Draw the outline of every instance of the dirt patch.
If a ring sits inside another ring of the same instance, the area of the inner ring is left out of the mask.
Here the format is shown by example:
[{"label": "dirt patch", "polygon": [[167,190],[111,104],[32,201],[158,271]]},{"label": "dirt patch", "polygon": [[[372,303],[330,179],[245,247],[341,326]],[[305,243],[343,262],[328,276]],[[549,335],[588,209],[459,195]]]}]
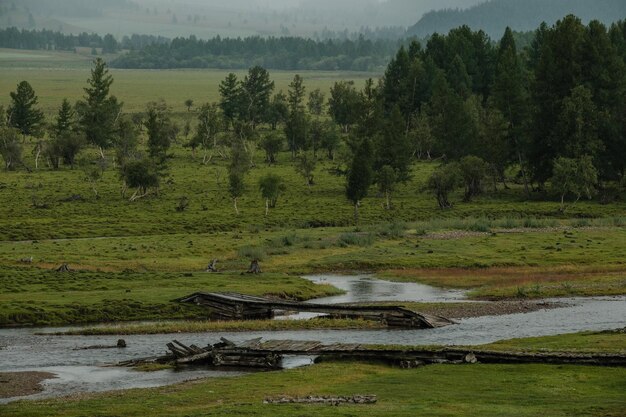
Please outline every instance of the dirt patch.
[{"label": "dirt patch", "polygon": [[568,306],[567,304],[558,302],[534,301],[529,301],[514,301],[475,302],[459,303],[455,303],[447,305],[443,304],[428,306],[419,309],[420,312],[430,314],[438,315],[454,319],[460,319],[476,317],[504,315],[534,312],[539,310],[560,308]]},{"label": "dirt patch", "polygon": [[55,374],[44,372],[12,372],[8,373],[0,373],[0,398],[8,398],[26,396],[38,393],[43,390],[41,384],[44,380],[56,378]]}]

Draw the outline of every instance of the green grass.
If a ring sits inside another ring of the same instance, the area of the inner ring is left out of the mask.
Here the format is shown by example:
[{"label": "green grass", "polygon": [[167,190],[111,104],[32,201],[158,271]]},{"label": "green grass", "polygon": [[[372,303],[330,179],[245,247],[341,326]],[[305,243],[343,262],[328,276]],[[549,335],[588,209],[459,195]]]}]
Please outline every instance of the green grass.
[{"label": "green grass", "polygon": [[[8,105],[10,101],[8,92],[14,91],[18,83],[25,80],[31,84],[39,98],[40,106],[49,117],[54,116],[64,97],[72,102],[82,99],[94,57],[83,53],[44,51],[19,51],[0,48],[0,92],[4,92],[0,98],[0,105]],[[133,113],[145,111],[147,102],[165,99],[179,117],[184,117],[188,111],[183,102],[191,97],[198,107],[203,103],[219,101],[219,84],[230,71],[242,77],[248,72],[241,70],[217,70],[213,69],[191,70],[134,70],[110,69],[115,81],[110,92],[124,103],[124,111]],[[308,92],[320,87],[326,93],[337,80],[354,80],[359,84],[368,78],[376,78],[379,74],[351,72],[312,71],[298,71],[304,80]],[[282,71],[271,71],[271,76],[276,85],[276,91],[283,90],[285,94],[296,72]]]},{"label": "green grass", "polygon": [[[572,366],[522,365],[437,365],[411,370],[400,370],[381,365],[346,362],[342,363],[326,363],[310,367],[280,372],[252,374],[237,378],[211,379],[162,388],[135,390],[118,393],[84,395],[77,399],[62,399],[14,403],[0,407],[3,416],[65,416],[223,416],[228,415],[253,416],[392,416],[396,417],[421,415],[436,416],[531,416],[544,415],[553,417],[568,416],[621,416],[625,407],[626,371],[622,368],[611,368]],[[285,395],[299,396],[316,395],[351,395],[356,394],[374,394],[379,398],[376,405],[354,406],[263,405],[264,398]]]},{"label": "green grass", "polygon": [[340,291],[330,286],[319,286],[300,278],[283,274],[266,274],[256,277],[234,274],[183,273],[82,272],[62,273],[37,270],[4,270],[0,271],[0,325],[54,325],[74,323],[106,322],[157,319],[207,318],[209,312],[204,308],[176,303],[171,301],[197,291],[215,291],[236,292],[301,300],[335,294]]},{"label": "green grass", "polygon": [[169,321],[156,323],[138,324],[126,324],[85,328],[61,333],[65,335],[123,335],[146,334],[192,333],[213,332],[232,332],[265,331],[314,330],[357,330],[382,329],[386,327],[379,322],[361,320],[341,319],[320,318],[307,320],[265,320],[243,321],[179,321],[173,322]]},{"label": "green grass", "polygon": [[481,347],[490,350],[511,351],[552,352],[599,353],[613,353],[626,354],[626,329],[616,331],[596,332],[589,332],[541,337],[506,340],[487,345]]}]

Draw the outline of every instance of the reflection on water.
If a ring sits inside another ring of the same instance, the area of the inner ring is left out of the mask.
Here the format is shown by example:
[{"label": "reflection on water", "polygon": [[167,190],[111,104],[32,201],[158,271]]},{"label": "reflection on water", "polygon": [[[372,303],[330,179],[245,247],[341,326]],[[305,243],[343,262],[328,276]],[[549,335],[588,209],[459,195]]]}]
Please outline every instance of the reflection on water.
[{"label": "reflection on water", "polygon": [[415,283],[405,283],[384,281],[369,275],[339,276],[335,275],[318,275],[305,277],[315,283],[320,284],[328,284],[345,291],[345,294],[313,300],[311,302],[324,304],[393,301],[426,302],[456,302],[463,301],[465,297],[465,291],[440,289],[431,286]]},{"label": "reflection on water", "polygon": [[[158,386],[176,383],[184,380],[212,376],[231,376],[235,373],[217,372],[205,369],[187,368],[179,372],[167,370],[147,374],[126,369],[99,367],[104,364],[164,354],[167,343],[176,338],[187,345],[194,344],[201,346],[218,342],[222,336],[237,342],[259,337],[266,339],[314,340],[329,343],[391,344],[408,345],[477,345],[504,339],[550,335],[591,330],[606,330],[626,327],[626,297],[596,297],[559,300],[567,303],[567,307],[520,314],[463,319],[456,325],[436,329],[347,331],[305,331],[144,335],[124,336],[129,346],[125,349],[87,350],[71,350],[77,347],[100,345],[114,345],[118,338],[110,336],[35,336],[39,332],[57,332],[65,329],[0,329],[0,346],[6,346],[0,353],[0,372],[23,370],[40,370],[57,374],[60,378],[46,382],[44,392],[35,397],[59,396],[74,393]],[[388,283],[365,276],[355,277],[317,276],[309,278],[315,282],[329,283],[347,291],[345,295],[323,299],[315,302],[415,301],[459,301],[463,296],[462,292],[440,290],[423,285],[402,283]],[[290,358],[284,359],[287,366],[310,364],[311,358]]]}]

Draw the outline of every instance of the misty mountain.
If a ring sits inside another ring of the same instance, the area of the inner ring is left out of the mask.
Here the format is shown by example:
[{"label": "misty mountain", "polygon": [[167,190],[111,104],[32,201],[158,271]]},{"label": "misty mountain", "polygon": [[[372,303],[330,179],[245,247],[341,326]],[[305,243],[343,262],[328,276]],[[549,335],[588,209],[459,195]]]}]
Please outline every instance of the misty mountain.
[{"label": "misty mountain", "polygon": [[481,29],[493,38],[500,38],[507,26],[517,31],[527,31],[536,29],[543,22],[551,24],[569,14],[575,14],[585,21],[596,19],[608,24],[626,17],[626,0],[620,0],[504,0],[493,0],[465,9],[450,9],[430,12],[426,14],[413,26],[408,31],[409,35],[423,38],[435,33],[446,33],[451,29],[465,24],[476,30]]}]

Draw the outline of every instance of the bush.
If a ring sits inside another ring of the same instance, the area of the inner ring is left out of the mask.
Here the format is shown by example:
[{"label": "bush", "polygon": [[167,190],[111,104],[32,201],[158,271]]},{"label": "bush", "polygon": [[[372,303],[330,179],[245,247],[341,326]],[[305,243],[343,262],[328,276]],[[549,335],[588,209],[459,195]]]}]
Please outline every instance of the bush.
[{"label": "bush", "polygon": [[449,194],[458,186],[460,179],[460,174],[458,166],[455,162],[450,164],[444,165],[435,170],[429,179],[427,186],[433,193],[436,196],[438,204],[441,209],[445,209],[452,208],[452,205],[449,201]]},{"label": "bush", "polygon": [[378,229],[376,233],[380,236],[395,239],[403,238],[408,227],[405,222],[399,221],[393,221],[393,222],[381,225]]},{"label": "bush", "polygon": [[490,232],[491,230],[491,222],[489,219],[485,218],[481,218],[477,219],[472,220],[474,221],[469,222],[467,229],[471,231],[478,232]]},{"label": "bush", "polygon": [[459,168],[465,187],[464,201],[469,202],[473,197],[482,193],[483,187],[483,182],[487,174],[488,164],[480,158],[473,156],[466,156],[459,161]]},{"label": "bush", "polygon": [[257,246],[245,246],[238,249],[238,257],[242,259],[251,260],[249,261],[256,260],[261,261],[265,259],[266,255],[266,252],[264,248]]},{"label": "bush", "polygon": [[356,233],[345,233],[339,236],[338,243],[339,247],[357,246],[364,247],[371,246],[374,240],[372,234]]}]

